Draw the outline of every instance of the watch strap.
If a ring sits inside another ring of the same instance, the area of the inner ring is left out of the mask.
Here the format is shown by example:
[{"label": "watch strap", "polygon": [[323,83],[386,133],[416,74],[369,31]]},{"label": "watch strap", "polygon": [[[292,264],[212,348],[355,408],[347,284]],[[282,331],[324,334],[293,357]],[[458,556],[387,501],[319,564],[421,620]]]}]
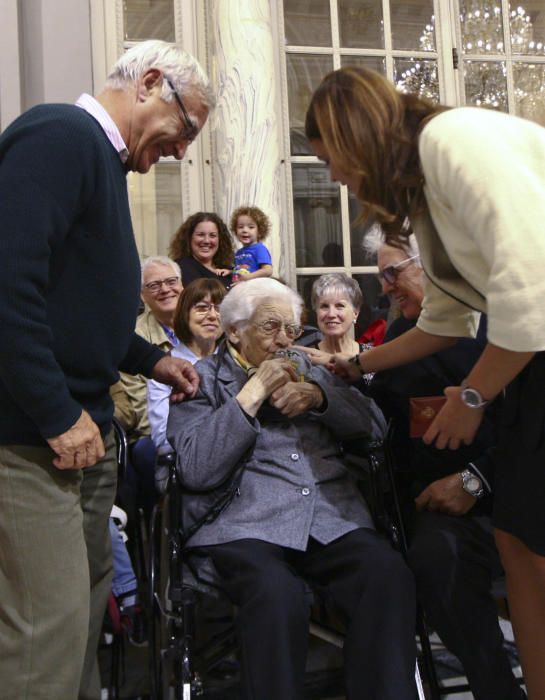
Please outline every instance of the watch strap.
[{"label": "watch strap", "polygon": [[362,375],[366,374],[365,373],[365,372],[361,366],[360,359],[360,353],[356,353],[355,355],[349,358],[348,362],[353,365],[357,367]]}]

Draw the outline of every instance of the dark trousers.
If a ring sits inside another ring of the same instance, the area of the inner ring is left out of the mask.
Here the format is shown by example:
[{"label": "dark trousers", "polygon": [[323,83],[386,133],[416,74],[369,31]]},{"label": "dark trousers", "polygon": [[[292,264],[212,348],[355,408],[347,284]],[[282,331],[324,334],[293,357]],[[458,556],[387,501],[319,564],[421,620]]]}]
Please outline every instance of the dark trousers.
[{"label": "dark trousers", "polygon": [[524,696],[512,672],[507,655],[502,645],[503,637],[498,621],[498,608],[491,593],[492,581],[503,573],[494,540],[491,519],[486,516],[468,516],[458,517],[440,513],[425,511],[413,515],[409,562],[415,576],[418,596],[430,622],[448,649],[458,657],[463,666],[475,700],[519,700]]},{"label": "dark trousers", "polygon": [[304,696],[304,679],[308,640],[309,615],[312,596],[307,582],[317,586],[327,602],[332,604],[346,623],[344,658],[347,699],[355,700],[414,700],[416,696],[415,679],[415,595],[413,578],[401,557],[383,537],[368,529],[358,529],[324,546],[311,539],[305,553],[253,539],[245,539],[206,548],[222,578],[222,585],[238,608],[237,627],[241,650],[241,674],[242,696],[245,700],[301,700]]}]

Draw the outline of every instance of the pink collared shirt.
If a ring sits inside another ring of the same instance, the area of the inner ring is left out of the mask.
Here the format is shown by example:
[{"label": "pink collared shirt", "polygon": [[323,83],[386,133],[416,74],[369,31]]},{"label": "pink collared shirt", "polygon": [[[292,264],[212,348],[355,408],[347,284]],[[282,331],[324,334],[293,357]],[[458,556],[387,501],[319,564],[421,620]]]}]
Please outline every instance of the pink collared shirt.
[{"label": "pink collared shirt", "polygon": [[118,153],[122,162],[126,163],[129,153],[126,145],[117,126],[109,114],[99,102],[89,94],[83,93],[74,104],[83,109],[96,119],[104,131],[112,145]]}]

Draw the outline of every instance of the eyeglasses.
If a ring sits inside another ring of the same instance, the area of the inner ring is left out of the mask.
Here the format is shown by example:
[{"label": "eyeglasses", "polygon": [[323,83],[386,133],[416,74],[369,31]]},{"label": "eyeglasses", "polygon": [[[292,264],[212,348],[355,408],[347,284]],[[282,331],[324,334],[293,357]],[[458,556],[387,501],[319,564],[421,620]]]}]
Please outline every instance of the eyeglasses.
[{"label": "eyeglasses", "polygon": [[394,284],[400,272],[401,272],[400,267],[419,258],[419,255],[414,255],[395,264],[387,266],[382,270],[378,274],[379,279],[384,281],[390,284]]},{"label": "eyeglasses", "polygon": [[278,334],[282,328],[287,337],[292,340],[298,338],[302,334],[303,329],[300,325],[291,323],[285,323],[278,320],[271,319],[258,323],[254,323],[253,325],[260,329],[264,335],[271,336]]},{"label": "eyeglasses", "polygon": [[160,291],[163,285],[169,288],[175,287],[180,281],[180,276],[173,276],[161,280],[157,280],[143,285],[144,287],[154,294]]},{"label": "eyeglasses", "polygon": [[183,103],[170,79],[166,78],[165,79],[168,85],[172,91],[182,113],[184,124],[184,128],[181,134],[181,139],[191,142],[197,137],[198,130],[193,123]]},{"label": "eyeglasses", "polygon": [[213,310],[218,316],[220,311],[220,306],[218,305],[206,302],[200,302],[195,304],[192,308],[196,314],[204,316],[211,312]]}]

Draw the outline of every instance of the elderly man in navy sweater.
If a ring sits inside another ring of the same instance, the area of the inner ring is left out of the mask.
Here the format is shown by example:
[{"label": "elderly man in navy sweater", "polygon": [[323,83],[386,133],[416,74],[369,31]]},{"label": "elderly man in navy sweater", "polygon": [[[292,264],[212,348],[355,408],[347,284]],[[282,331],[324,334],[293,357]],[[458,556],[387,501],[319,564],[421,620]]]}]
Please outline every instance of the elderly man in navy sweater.
[{"label": "elderly man in navy sweater", "polygon": [[115,450],[111,432],[112,404],[108,389],[118,378],[118,372],[139,373],[173,385],[176,400],[195,393],[199,381],[190,364],[170,357],[134,333],[140,286],[140,267],[130,219],[126,171],[145,173],[164,155],[180,159],[205,122],[214,100],[207,77],[192,56],[162,41],[142,42],[120,58],[97,99],[84,94],[75,105],[41,105],[23,114],[0,136],[0,586],[0,674],[3,700],[100,698],[96,658],[97,643],[111,579],[108,520],[116,485]]}]

